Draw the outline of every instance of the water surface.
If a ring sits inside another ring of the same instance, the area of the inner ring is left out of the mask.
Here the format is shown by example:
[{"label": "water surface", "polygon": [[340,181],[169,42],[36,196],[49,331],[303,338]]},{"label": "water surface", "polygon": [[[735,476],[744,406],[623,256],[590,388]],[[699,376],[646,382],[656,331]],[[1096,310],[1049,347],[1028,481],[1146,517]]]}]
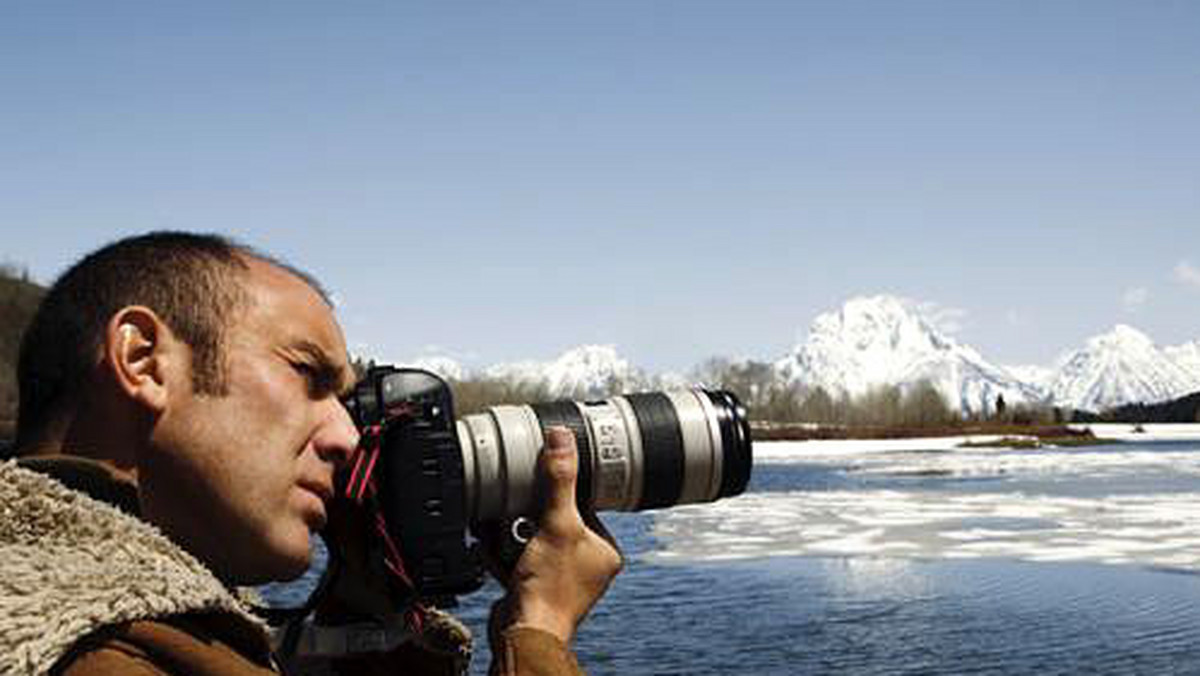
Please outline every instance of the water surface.
[{"label": "water surface", "polygon": [[[883,449],[867,445],[759,444],[754,478],[746,495],[714,504],[675,508],[652,513],[607,515],[605,520],[626,551],[628,566],[581,630],[575,650],[591,674],[1200,674],[1200,442],[1128,443],[1104,448],[1027,450],[927,448]],[[482,635],[487,606],[500,592],[493,583],[455,611]],[[486,674],[487,648],[479,642],[472,674]]]}]

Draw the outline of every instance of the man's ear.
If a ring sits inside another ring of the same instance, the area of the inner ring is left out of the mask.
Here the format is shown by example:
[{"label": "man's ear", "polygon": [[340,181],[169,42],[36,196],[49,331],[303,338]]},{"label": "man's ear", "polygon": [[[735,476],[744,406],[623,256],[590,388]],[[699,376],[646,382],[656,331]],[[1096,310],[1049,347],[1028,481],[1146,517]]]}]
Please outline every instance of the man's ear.
[{"label": "man's ear", "polygon": [[176,367],[180,360],[176,353],[182,346],[162,319],[151,309],[141,306],[128,306],[113,315],[106,328],[103,350],[104,361],[116,384],[124,393],[153,412],[160,412],[166,407],[168,386],[172,381],[170,369]]}]

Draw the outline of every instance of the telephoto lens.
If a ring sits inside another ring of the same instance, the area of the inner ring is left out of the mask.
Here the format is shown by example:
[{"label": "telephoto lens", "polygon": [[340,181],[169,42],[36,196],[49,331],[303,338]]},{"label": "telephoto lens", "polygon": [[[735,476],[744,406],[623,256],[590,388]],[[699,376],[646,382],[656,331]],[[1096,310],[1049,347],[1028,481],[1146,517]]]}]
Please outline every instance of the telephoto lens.
[{"label": "telephoto lens", "polygon": [[544,431],[551,426],[565,426],[574,432],[579,455],[578,502],[583,507],[599,510],[636,511],[711,501],[743,493],[750,477],[753,456],[746,410],[731,392],[698,389],[630,394],[594,401],[560,401],[518,406],[496,406],[457,421],[457,433],[463,461],[465,499],[468,521],[479,522],[508,519],[533,513],[537,457],[544,443]]},{"label": "telephoto lens", "polygon": [[356,500],[369,499],[399,550],[413,585],[424,598],[445,600],[481,587],[484,568],[475,545],[467,535],[472,528],[536,515],[536,465],[549,427],[564,426],[573,431],[579,455],[577,502],[584,509],[634,511],[709,501],[742,493],[751,477],[752,455],[747,412],[731,392],[699,389],[621,395],[598,401],[560,401],[517,406],[497,406],[457,419],[449,384],[429,371],[373,365],[343,402],[363,436],[355,462],[339,475],[339,493]]}]

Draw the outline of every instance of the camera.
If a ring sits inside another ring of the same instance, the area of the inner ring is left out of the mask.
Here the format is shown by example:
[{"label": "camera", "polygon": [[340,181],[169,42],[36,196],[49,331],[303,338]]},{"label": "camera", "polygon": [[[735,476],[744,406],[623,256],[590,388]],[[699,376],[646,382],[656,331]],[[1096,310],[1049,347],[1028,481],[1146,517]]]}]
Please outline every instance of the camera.
[{"label": "camera", "polygon": [[492,406],[484,412],[456,419],[450,387],[438,375],[419,369],[372,366],[343,402],[365,439],[372,439],[377,449],[371,460],[375,500],[419,598],[443,604],[482,585],[484,569],[476,536],[482,529],[534,514],[536,465],[546,428],[563,425],[574,432],[579,455],[577,501],[582,509],[636,511],[715,500],[743,493],[751,475],[752,454],[749,424],[744,407],[731,392],[702,389],[627,394],[596,401],[558,401],[517,406]]}]

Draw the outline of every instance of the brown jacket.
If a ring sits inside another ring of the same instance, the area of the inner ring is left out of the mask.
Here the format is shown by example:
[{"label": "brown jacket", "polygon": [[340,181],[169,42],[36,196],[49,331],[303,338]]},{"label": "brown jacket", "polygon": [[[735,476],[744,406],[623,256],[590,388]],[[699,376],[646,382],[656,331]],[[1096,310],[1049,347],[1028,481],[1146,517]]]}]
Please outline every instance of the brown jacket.
[{"label": "brown jacket", "polygon": [[[248,639],[229,619],[218,615],[176,616],[161,621],[139,621],[105,629],[81,640],[53,671],[56,676],[81,676],[191,674],[198,676],[241,674],[259,676],[277,673],[264,646]],[[497,676],[559,676],[583,673],[569,651],[563,649],[561,642],[545,632],[525,629],[507,632],[502,646],[497,646],[490,673]],[[288,672],[299,674],[350,674],[365,676],[403,673],[454,676],[461,673],[461,665],[446,657],[405,644],[387,655],[368,655],[331,662],[294,665]]]},{"label": "brown jacket", "polygon": [[[152,526],[136,518],[136,492],[132,486],[117,480],[102,465],[75,459],[31,462],[37,472],[10,462],[0,464],[0,676],[53,673],[68,676],[120,674],[277,674],[267,630],[199,561],[175,545]],[[532,630],[508,631],[494,650],[492,673],[513,676],[582,675],[570,651],[550,635]],[[454,674],[462,668],[460,663],[406,644],[386,655],[372,655],[320,665],[322,673],[395,673]]]}]

